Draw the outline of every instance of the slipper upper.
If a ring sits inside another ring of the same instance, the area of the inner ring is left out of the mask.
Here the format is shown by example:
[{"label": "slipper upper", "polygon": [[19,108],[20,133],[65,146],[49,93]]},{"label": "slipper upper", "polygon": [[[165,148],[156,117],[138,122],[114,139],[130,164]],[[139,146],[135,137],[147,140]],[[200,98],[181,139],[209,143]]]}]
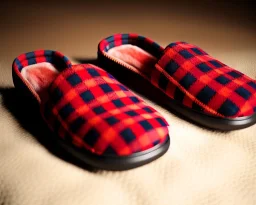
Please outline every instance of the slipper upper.
[{"label": "slipper upper", "polygon": [[67,69],[60,73],[50,86],[48,90],[49,96],[48,100],[41,105],[41,111],[44,118],[50,128],[58,134],[60,138],[71,143],[79,148],[84,149],[96,154],[101,155],[126,156],[149,149],[160,143],[164,143],[168,138],[168,125],[164,118],[159,113],[136,96],[105,71],[93,65],[87,64],[82,65],[75,65]]},{"label": "slipper upper", "polygon": [[237,117],[250,116],[256,112],[256,81],[252,79],[240,72],[228,66],[207,54],[205,51],[194,45],[183,42],[176,42],[168,45],[164,51],[151,75],[151,82],[162,90],[170,97],[190,108],[213,115],[221,117],[228,117],[233,118]]},{"label": "slipper upper", "polygon": [[235,118],[239,117],[250,116],[256,113],[256,81],[252,79],[240,72],[228,66],[209,55],[197,46],[183,42],[177,42],[169,44],[165,49],[151,39],[135,34],[116,34],[101,41],[98,47],[98,52],[107,54],[109,50],[115,47],[126,44],[131,44],[137,46],[155,57],[158,61],[149,78],[135,68],[127,67],[140,75],[149,80],[171,98],[189,108],[203,113],[223,118]]}]

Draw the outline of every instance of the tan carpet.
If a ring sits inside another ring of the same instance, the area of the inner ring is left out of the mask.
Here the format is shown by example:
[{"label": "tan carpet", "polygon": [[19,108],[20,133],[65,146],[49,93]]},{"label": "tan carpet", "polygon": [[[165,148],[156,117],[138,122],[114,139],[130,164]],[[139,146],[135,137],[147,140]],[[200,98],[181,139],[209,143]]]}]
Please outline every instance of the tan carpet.
[{"label": "tan carpet", "polygon": [[171,147],[163,157],[143,167],[123,172],[111,172],[107,171],[93,172],[74,164],[54,153],[54,148],[45,138],[49,137],[33,107],[23,106],[19,102],[19,95],[13,88],[11,73],[11,64],[13,59],[21,53],[34,50],[39,48],[59,50],[74,60],[95,58],[99,40],[116,32],[135,32],[149,37],[164,45],[177,40],[182,40],[198,45],[220,60],[256,79],[256,43],[255,26],[249,17],[245,15],[244,7],[225,12],[209,5],[206,11],[202,5],[191,10],[190,4],[187,8],[180,5],[173,6],[162,2],[155,4],[127,4],[111,5],[107,3],[103,6],[83,4],[81,0],[77,4],[53,3],[48,2],[42,5],[21,3],[17,6],[10,4],[4,5],[0,14],[5,17],[0,19],[1,28],[0,45],[0,191],[0,204],[10,205],[81,204],[100,205],[104,204],[127,205],[197,205],[201,204],[214,205],[256,205],[256,125],[246,129],[225,133],[204,129],[190,123],[176,116],[152,102],[147,101],[163,114],[170,124]]}]

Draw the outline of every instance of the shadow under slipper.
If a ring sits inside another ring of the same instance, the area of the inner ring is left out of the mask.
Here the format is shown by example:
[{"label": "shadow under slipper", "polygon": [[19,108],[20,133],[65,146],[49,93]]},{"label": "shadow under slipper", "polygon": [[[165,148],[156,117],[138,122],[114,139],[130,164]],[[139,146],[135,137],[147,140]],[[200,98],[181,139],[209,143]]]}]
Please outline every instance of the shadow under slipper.
[{"label": "shadow under slipper", "polygon": [[46,147],[48,151],[61,159],[65,161],[73,164],[88,171],[93,172],[98,171],[89,165],[83,163],[68,153],[60,147],[56,141],[56,136],[48,127],[41,116],[39,108],[37,103],[30,99],[26,98],[14,88],[0,88],[0,95],[2,95],[3,103],[4,107],[14,116],[23,128],[36,138],[39,143]]}]

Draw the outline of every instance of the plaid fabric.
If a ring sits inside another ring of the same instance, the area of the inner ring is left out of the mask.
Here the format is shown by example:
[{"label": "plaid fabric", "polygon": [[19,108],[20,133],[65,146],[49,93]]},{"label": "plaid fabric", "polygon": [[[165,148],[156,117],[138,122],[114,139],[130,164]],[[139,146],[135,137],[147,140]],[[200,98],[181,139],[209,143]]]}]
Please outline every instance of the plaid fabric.
[{"label": "plaid fabric", "polygon": [[44,62],[48,62],[55,65],[57,68],[63,70],[63,69],[71,67],[71,63],[68,58],[59,52],[58,51],[46,50],[36,50],[38,51],[30,52],[26,53],[19,56],[14,60],[13,64],[13,68],[20,72],[21,72],[22,68],[26,66],[38,63]]},{"label": "plaid fabric", "polygon": [[165,49],[164,53],[157,64],[155,69],[152,74],[151,81],[154,85],[158,87],[169,96],[190,108],[206,113],[221,117],[228,117],[233,118],[237,117],[250,116],[256,112],[256,81],[252,79],[240,72],[231,68],[212,57],[198,47],[184,42],[175,42],[177,43],[172,43]]},{"label": "plaid fabric", "polygon": [[135,45],[143,49],[148,52],[154,56],[158,58],[162,55],[164,49],[159,45],[155,42],[148,38],[135,34],[116,34],[107,38],[106,38],[99,43],[98,47],[98,51],[101,52],[106,52],[112,48],[118,46],[126,44],[130,44]]},{"label": "plaid fabric", "polygon": [[167,122],[160,115],[157,111],[147,105],[105,71],[93,65],[88,64],[84,65],[76,65],[62,72],[51,85],[49,89],[49,100],[41,106],[42,110],[42,114],[52,130],[56,131],[61,138],[79,148],[85,149],[99,155],[109,155],[126,156],[138,152],[146,150],[166,141],[168,137],[168,133]]}]

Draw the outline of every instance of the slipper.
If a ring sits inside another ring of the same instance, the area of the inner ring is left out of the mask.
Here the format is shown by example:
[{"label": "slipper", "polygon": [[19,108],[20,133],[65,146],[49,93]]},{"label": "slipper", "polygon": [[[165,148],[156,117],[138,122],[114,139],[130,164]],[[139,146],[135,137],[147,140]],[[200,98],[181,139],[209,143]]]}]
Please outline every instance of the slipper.
[{"label": "slipper", "polygon": [[168,124],[162,116],[155,110],[121,84],[108,73],[95,65],[88,64],[76,65],[72,65],[68,58],[59,52],[47,50],[39,50],[21,55],[14,60],[13,65],[13,79],[15,86],[19,91],[37,102],[40,107],[41,115],[50,128],[56,135],[56,139],[61,146],[72,155],[86,163],[96,168],[111,170],[124,170],[134,168],[150,162],[164,154],[168,149],[170,142],[168,132]]},{"label": "slipper", "polygon": [[256,123],[256,81],[242,73],[228,66],[209,55],[197,46],[184,42],[177,42],[169,44],[165,49],[150,39],[134,34],[116,34],[101,41],[98,46],[98,61],[103,68],[120,80],[125,79],[140,79],[140,85],[149,83],[155,86],[154,89],[161,90],[164,97],[165,105],[187,119],[201,125],[209,128],[228,131],[247,127]]}]

